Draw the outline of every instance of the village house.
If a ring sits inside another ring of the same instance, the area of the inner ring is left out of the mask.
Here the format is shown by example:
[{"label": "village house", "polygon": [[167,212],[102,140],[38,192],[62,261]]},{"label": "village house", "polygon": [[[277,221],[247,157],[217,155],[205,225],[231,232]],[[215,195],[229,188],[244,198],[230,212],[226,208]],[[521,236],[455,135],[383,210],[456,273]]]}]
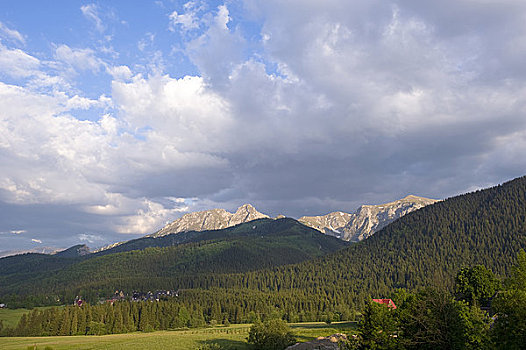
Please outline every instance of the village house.
[{"label": "village house", "polygon": [[392,309],[396,309],[397,308],[392,299],[372,299],[372,301],[377,303],[379,304],[388,305],[386,306]]}]

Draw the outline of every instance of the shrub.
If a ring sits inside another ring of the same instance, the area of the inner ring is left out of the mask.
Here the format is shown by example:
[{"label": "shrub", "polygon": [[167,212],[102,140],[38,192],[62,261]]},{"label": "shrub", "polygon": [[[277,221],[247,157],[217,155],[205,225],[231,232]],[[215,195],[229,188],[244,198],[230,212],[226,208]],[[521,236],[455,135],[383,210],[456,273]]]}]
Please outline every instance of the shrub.
[{"label": "shrub", "polygon": [[296,342],[295,338],[292,334],[290,329],[286,322],[280,319],[272,319],[262,322],[258,321],[251,327],[249,332],[248,343],[253,344],[257,349],[264,350],[277,350],[284,349],[288,346],[293,344]]}]

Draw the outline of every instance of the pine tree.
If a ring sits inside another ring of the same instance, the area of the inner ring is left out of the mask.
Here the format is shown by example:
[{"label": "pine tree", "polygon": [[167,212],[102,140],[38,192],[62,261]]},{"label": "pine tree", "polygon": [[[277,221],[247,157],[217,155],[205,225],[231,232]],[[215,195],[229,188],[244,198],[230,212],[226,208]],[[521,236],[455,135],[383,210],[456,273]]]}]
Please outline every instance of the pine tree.
[{"label": "pine tree", "polygon": [[78,320],[79,316],[78,307],[73,307],[71,310],[72,314],[71,319],[70,335],[76,335],[78,334],[78,330],[79,322]]}]

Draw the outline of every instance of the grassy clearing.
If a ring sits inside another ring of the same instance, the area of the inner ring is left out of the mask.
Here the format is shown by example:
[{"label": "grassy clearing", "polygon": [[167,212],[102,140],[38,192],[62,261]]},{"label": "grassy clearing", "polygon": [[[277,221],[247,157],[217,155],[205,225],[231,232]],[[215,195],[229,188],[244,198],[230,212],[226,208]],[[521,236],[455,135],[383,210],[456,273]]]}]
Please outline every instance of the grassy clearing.
[{"label": "grassy clearing", "polygon": [[19,320],[23,314],[27,313],[31,310],[25,309],[0,309],[0,318],[3,322],[4,326],[9,327],[13,327],[17,325]]},{"label": "grassy clearing", "polygon": [[[5,327],[15,327],[18,323],[22,315],[29,312],[31,310],[27,309],[0,309],[0,320],[2,320]],[[38,309],[44,309],[49,308],[51,307],[38,307]]]},{"label": "grassy clearing", "polygon": [[[38,350],[43,350],[47,346],[55,350],[66,350],[70,349],[89,350],[105,349],[112,350],[122,350],[145,349],[155,350],[168,349],[180,350],[187,349],[198,349],[205,344],[216,343],[227,349],[249,350],[246,340],[251,325],[232,325],[228,327],[219,327],[170,331],[164,331],[148,333],[137,333],[97,336],[42,337],[22,337],[0,338],[0,348],[4,350],[25,350],[30,346],[36,346]],[[334,323],[330,325],[323,323],[297,323],[291,325],[292,331],[297,337],[298,341],[306,341],[314,339],[319,336],[326,336],[338,332],[350,334],[355,330],[355,323]]]}]

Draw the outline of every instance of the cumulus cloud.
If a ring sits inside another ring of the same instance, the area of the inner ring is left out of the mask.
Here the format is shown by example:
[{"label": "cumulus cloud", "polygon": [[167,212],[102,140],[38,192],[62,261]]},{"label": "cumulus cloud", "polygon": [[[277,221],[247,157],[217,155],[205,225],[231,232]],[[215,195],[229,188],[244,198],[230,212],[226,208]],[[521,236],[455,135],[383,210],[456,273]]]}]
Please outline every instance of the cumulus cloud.
[{"label": "cumulus cloud", "polygon": [[191,30],[198,29],[200,25],[201,20],[197,14],[204,9],[203,5],[199,4],[195,1],[190,1],[185,3],[183,7],[185,12],[180,13],[173,11],[169,16],[170,23],[169,24],[169,29],[172,31],[176,31],[180,28],[183,32],[183,33]]},{"label": "cumulus cloud", "polygon": [[[0,83],[1,108],[0,121],[0,158],[5,167],[0,183],[0,197],[3,202],[27,205],[70,204],[87,213],[103,216],[113,216],[106,221],[108,227],[115,227],[119,232],[142,233],[163,224],[170,217],[181,211],[180,207],[149,199],[213,191],[231,181],[225,174],[229,173],[226,161],[212,151],[222,143],[214,137],[223,138],[221,113],[227,118],[227,107],[219,97],[205,90],[201,79],[189,77],[177,80],[166,77],[146,79],[138,77],[131,83],[115,82],[114,100],[123,116],[119,118],[106,113],[94,121],[76,119],[69,114],[78,109],[92,110],[113,102],[104,97],[94,100],[78,96],[69,97],[62,93],[49,95],[6,84]],[[149,218],[140,222],[141,214]],[[201,135],[201,140],[193,139]]]},{"label": "cumulus cloud", "polygon": [[62,62],[79,71],[84,71],[88,70],[94,72],[98,72],[104,64],[102,60],[96,56],[93,50],[89,49],[83,49],[71,48],[64,44],[57,46],[55,53],[55,57],[58,61]]},{"label": "cumulus cloud", "polygon": [[185,206],[177,206],[174,208],[167,208],[162,204],[146,199],[144,199],[141,207],[137,210],[135,214],[122,218],[121,223],[116,226],[117,232],[126,234],[131,233],[137,233],[144,234],[151,233],[160,227],[160,224],[164,224],[176,215],[176,214],[188,211],[189,207]]},{"label": "cumulus cloud", "polygon": [[199,69],[206,80],[212,82],[218,86],[227,82],[229,74],[235,66],[243,62],[243,49],[247,42],[237,30],[231,30],[228,26],[231,19],[227,5],[220,5],[214,12],[209,14],[203,24],[205,28],[204,32],[195,38],[191,38],[186,45],[186,52]]},{"label": "cumulus cloud", "polygon": [[39,71],[40,63],[39,59],[32,56],[19,49],[10,49],[4,46],[0,42],[0,73],[15,78],[25,78],[37,75]]},{"label": "cumulus cloud", "polygon": [[124,65],[120,66],[108,67],[107,72],[112,76],[114,80],[119,81],[126,81],[130,79],[131,79],[132,75],[133,75],[129,67]]},{"label": "cumulus cloud", "polygon": [[[478,30],[484,22],[479,16],[490,15],[492,6],[462,3],[461,8],[480,11],[465,29],[452,33],[443,31],[447,26],[447,15],[457,10],[453,4],[441,9],[448,12],[432,19],[428,7],[409,1],[401,1],[387,6],[382,2],[286,2],[249,2],[249,8],[263,19],[262,33],[264,57],[255,56],[244,61],[234,53],[242,51],[245,44],[239,34],[226,26],[231,19],[227,7],[220,7],[202,36],[188,42],[187,51],[209,84],[207,87],[228,101],[233,125],[228,131],[237,136],[229,141],[231,151],[226,156],[236,172],[236,183],[232,189],[218,192],[218,201],[250,194],[276,211],[272,198],[281,200],[279,206],[297,208],[296,198],[326,198],[327,205],[336,210],[334,202],[343,203],[350,209],[364,201],[376,202],[413,192],[436,197],[457,193],[468,188],[474,177],[466,175],[476,169],[479,183],[493,183],[502,179],[489,169],[494,160],[487,153],[500,154],[501,139],[521,140],[514,130],[524,130],[524,83],[519,77],[505,72],[510,68],[489,55],[497,39],[500,47],[512,40],[520,40],[523,31],[517,21],[525,14],[524,7],[516,2],[505,4],[510,7],[491,21],[492,34]],[[512,176],[520,175],[524,161],[519,160]],[[514,23],[515,33],[510,36],[510,28],[498,24]],[[277,66],[277,74],[268,73],[270,64]],[[502,62],[521,52],[517,47]]]},{"label": "cumulus cloud", "polygon": [[[0,83],[0,162],[3,166],[0,182],[0,203],[8,213],[28,205],[43,218],[48,207],[78,221],[69,228],[83,233],[75,238],[87,241],[96,239],[87,233],[116,238],[112,233],[149,234],[186,211],[223,207],[230,210],[245,202],[252,202],[263,212],[296,216],[340,210],[352,211],[360,204],[385,202],[413,193],[439,199],[522,175],[526,166],[522,152],[526,146],[526,92],[525,79],[526,31],[522,25],[526,7],[522,1],[444,1],[439,5],[413,0],[385,1],[246,1],[242,10],[231,11],[232,2],[211,9],[192,1],[166,19],[171,30],[183,33],[182,51],[199,71],[199,75],[174,78],[164,72],[163,55],[159,50],[152,73],[147,75],[132,64],[104,63],[92,49],[57,45],[54,59],[74,73],[98,73],[103,69],[112,77],[111,94],[89,99],[80,92],[42,92],[34,88]],[[1,46],[0,70],[5,76],[45,81],[56,78],[43,72],[41,60],[22,51]],[[84,15],[104,29],[95,5],[85,5]],[[243,26],[246,19],[257,21],[258,34],[249,37]],[[74,117],[80,112],[92,112],[90,120]],[[47,222],[45,242],[51,239],[52,224]],[[13,221],[4,230],[19,227]],[[37,229],[24,227],[30,235]]]}]

